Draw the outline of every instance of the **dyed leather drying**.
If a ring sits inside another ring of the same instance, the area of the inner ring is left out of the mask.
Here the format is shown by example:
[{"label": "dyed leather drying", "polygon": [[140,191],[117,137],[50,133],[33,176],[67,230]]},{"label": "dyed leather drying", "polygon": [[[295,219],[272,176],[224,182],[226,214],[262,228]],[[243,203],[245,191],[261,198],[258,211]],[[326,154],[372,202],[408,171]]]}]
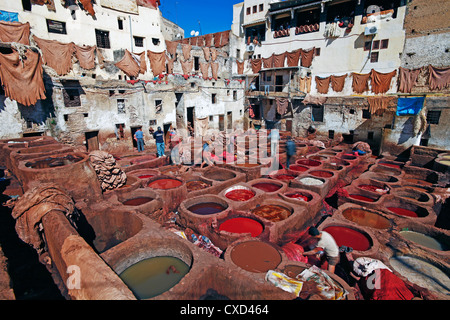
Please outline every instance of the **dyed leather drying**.
[{"label": "dyed leather drying", "polygon": [[439,89],[440,90],[447,87],[450,83],[450,67],[444,68],[438,68],[430,65],[428,66],[429,74],[429,86],[431,90]]},{"label": "dyed leather drying", "polygon": [[200,36],[202,37],[198,37],[197,40],[197,46],[202,47],[204,46],[205,38],[204,36]]},{"label": "dyed leather drying", "polygon": [[289,100],[284,98],[277,98],[276,101],[277,107],[277,111],[280,115],[284,115],[287,111],[289,103]]},{"label": "dyed leather drying", "polygon": [[54,69],[58,75],[62,76],[67,74],[71,71],[72,67],[72,57],[74,53],[75,49],[74,43],[62,43],[58,41],[52,40],[47,40],[41,39],[34,35],[33,37],[38,46],[42,51],[44,63],[48,66]]},{"label": "dyed leather drying", "polygon": [[211,55],[210,48],[208,47],[203,47],[204,58],[206,61],[210,61],[211,57]]},{"label": "dyed leather drying", "polygon": [[237,73],[239,74],[243,74],[244,68],[244,61],[237,61]]},{"label": "dyed leather drying", "polygon": [[392,78],[396,76],[397,72],[397,70],[388,73],[384,73],[378,72],[372,69],[370,74],[371,76],[372,92],[377,94],[380,93],[386,93],[390,88]]},{"label": "dyed leather drying", "polygon": [[273,66],[274,56],[273,54],[268,58],[262,58],[264,68],[272,68]]},{"label": "dyed leather drying", "polygon": [[156,53],[148,50],[147,55],[150,61],[150,66],[152,70],[153,76],[156,76],[162,74],[165,70],[166,56],[165,51],[160,53]]},{"label": "dyed leather drying", "polygon": [[147,67],[145,59],[145,51],[144,51],[140,53],[133,53],[134,56],[139,57],[139,63],[140,73],[144,75],[147,70]]},{"label": "dyed leather drying", "polygon": [[306,77],[304,78],[300,77],[299,80],[299,87],[300,91],[307,93],[309,93],[311,90],[311,84],[312,78],[310,77]]},{"label": "dyed leather drying", "polygon": [[182,50],[183,56],[185,60],[189,60],[190,59],[190,55],[192,47],[192,45],[190,44],[182,44]]},{"label": "dyed leather drying", "polygon": [[220,47],[226,46],[229,42],[229,39],[230,31],[223,31],[221,34],[221,39],[219,48]]},{"label": "dyed leather drying", "polygon": [[93,16],[95,16],[95,12],[92,4],[92,0],[78,0],[83,6],[83,8]]},{"label": "dyed leather drying", "polygon": [[260,69],[261,71],[262,63],[262,59],[252,59],[251,62],[252,72],[255,74],[259,73]]},{"label": "dyed leather drying", "polygon": [[219,33],[214,33],[214,47],[219,48],[221,44],[221,32],[217,32]]},{"label": "dyed leather drying", "polygon": [[172,58],[174,58],[176,54],[176,52],[179,42],[172,41],[166,40],[166,48],[167,52],[171,55]]},{"label": "dyed leather drying", "polygon": [[287,59],[287,63],[288,67],[294,67],[298,66],[299,61],[301,53],[301,49],[299,49],[292,52],[288,52],[286,53]]},{"label": "dyed leather drying", "polygon": [[274,54],[273,57],[274,57],[273,64],[274,68],[283,68],[286,56],[286,52],[285,52],[281,54]]},{"label": "dyed leather drying", "polygon": [[200,72],[202,73],[202,77],[205,81],[209,76],[209,71],[210,63],[206,63],[200,62]]},{"label": "dyed leather drying", "polygon": [[25,53],[26,59],[20,60],[19,54],[14,48],[12,54],[0,54],[0,76],[1,82],[4,87],[5,95],[11,99],[16,101],[21,104],[28,106],[36,104],[37,100],[42,99],[46,99],[45,93],[45,89],[43,81],[43,75],[42,60],[39,54],[34,52],[31,50],[26,50]]},{"label": "dyed leather drying", "polygon": [[96,46],[79,46],[75,45],[75,53],[78,60],[81,68],[88,70],[94,69],[95,67],[95,56]]},{"label": "dyed leather drying", "polygon": [[212,45],[212,39],[213,35],[211,34],[206,34],[205,37],[205,46],[207,47],[211,47]]},{"label": "dyed leather drying", "polygon": [[29,38],[30,34],[30,26],[29,21],[23,24],[18,22],[12,22],[0,21],[0,42],[10,43],[15,42],[20,43],[26,45],[30,44]]},{"label": "dyed leather drying", "polygon": [[309,68],[312,64],[312,62],[314,55],[315,48],[311,48],[311,49],[304,50],[303,48],[301,51],[301,66]]},{"label": "dyed leather drying", "polygon": [[136,0],[137,5],[153,9],[157,9],[160,4],[160,0]]},{"label": "dyed leather drying", "polygon": [[347,78],[347,74],[339,76],[337,76],[331,75],[331,86],[334,92],[340,92],[343,90],[346,78]]},{"label": "dyed leather drying", "polygon": [[311,104],[318,105],[322,105],[327,101],[327,97],[319,96],[313,96],[309,94],[307,94],[302,102],[304,105]]},{"label": "dyed leather drying", "polygon": [[132,57],[131,53],[127,50],[125,50],[125,54],[123,58],[118,62],[115,65],[127,75],[131,77],[136,77],[139,75],[140,69],[139,65],[136,60]]},{"label": "dyed leather drying", "polygon": [[366,74],[352,73],[352,79],[353,77],[352,83],[352,87],[354,92],[357,93],[362,93],[368,90],[368,81],[370,77],[371,74]]},{"label": "dyed leather drying", "polygon": [[421,70],[421,68],[411,70],[400,67],[399,68],[399,74],[398,83],[399,81],[398,91],[404,93],[411,93],[412,89],[412,87],[416,84],[418,76]]},{"label": "dyed leather drying", "polygon": [[216,61],[218,54],[217,50],[216,49],[212,47],[213,48],[210,48],[211,57],[211,61],[214,61],[212,62]]},{"label": "dyed leather drying", "polygon": [[175,58],[169,58],[166,54],[167,70],[169,74],[173,74],[174,64]]},{"label": "dyed leather drying", "polygon": [[369,105],[369,109],[370,113],[376,115],[381,116],[385,110],[389,107],[391,103],[394,99],[394,97],[386,97],[380,96],[382,97],[367,97],[367,98]]},{"label": "dyed leather drying", "polygon": [[317,91],[320,93],[324,94],[328,93],[329,86],[330,82],[330,78],[331,77],[321,78],[317,76],[315,78]]},{"label": "dyed leather drying", "polygon": [[212,76],[216,81],[218,78],[218,74],[219,64],[217,62],[213,62],[212,64],[211,62]]},{"label": "dyed leather drying", "polygon": [[187,75],[190,74],[193,68],[193,60],[189,61],[187,61],[181,62],[182,70],[183,70],[183,74]]}]

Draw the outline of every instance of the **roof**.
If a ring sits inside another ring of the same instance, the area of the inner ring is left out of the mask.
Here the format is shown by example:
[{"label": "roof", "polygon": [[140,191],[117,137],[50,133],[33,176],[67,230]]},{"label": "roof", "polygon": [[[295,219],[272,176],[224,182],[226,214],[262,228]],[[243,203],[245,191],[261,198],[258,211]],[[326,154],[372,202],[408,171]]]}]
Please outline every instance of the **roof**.
[{"label": "roof", "polygon": [[287,0],[289,1],[285,1],[273,3],[270,4],[269,12],[277,11],[279,10],[291,8],[303,5],[308,4],[315,2],[320,2],[322,1],[312,0]]}]

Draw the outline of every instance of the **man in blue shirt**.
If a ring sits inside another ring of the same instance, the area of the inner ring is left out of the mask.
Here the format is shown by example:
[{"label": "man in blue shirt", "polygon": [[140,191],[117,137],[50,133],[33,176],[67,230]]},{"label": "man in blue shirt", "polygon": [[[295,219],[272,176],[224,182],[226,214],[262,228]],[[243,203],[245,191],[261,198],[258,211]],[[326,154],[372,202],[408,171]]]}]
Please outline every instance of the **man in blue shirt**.
[{"label": "man in blue shirt", "polygon": [[143,133],[140,127],[135,133],[134,138],[137,142],[138,153],[144,151],[144,144]]},{"label": "man in blue shirt", "polygon": [[156,132],[153,133],[153,136],[156,141],[157,151],[158,158],[159,157],[161,157],[165,155],[164,133],[161,129],[161,127],[158,127]]},{"label": "man in blue shirt", "polygon": [[290,136],[288,136],[286,144],[286,151],[287,155],[286,164],[287,169],[289,169],[291,157],[295,155],[296,153],[296,145],[295,143]]}]

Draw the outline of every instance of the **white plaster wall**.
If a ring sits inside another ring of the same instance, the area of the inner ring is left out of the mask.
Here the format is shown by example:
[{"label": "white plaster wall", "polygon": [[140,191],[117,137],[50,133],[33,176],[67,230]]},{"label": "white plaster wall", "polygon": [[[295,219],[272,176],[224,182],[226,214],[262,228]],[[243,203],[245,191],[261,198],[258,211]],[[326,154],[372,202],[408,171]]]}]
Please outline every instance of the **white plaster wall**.
[{"label": "white plaster wall", "polygon": [[1,122],[0,131],[0,139],[17,138],[22,137],[22,130],[23,130],[19,112],[17,102],[8,98],[4,96],[0,96],[0,124]]}]

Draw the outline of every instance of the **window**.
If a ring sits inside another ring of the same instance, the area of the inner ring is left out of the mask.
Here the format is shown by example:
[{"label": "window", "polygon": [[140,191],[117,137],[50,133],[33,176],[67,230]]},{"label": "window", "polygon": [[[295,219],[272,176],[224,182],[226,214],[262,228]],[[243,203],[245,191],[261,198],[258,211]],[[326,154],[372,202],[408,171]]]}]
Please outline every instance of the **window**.
[{"label": "window", "polygon": [[106,31],[95,29],[96,37],[97,47],[102,48],[108,49],[110,48],[109,33],[110,32]]},{"label": "window", "polygon": [[370,56],[370,61],[371,63],[375,63],[378,62],[379,54],[378,52],[372,52]]},{"label": "window", "polygon": [[430,124],[439,124],[440,117],[441,113],[441,111],[437,110],[429,110],[427,113],[427,123]]},{"label": "window", "polygon": [[209,118],[209,122],[213,122],[214,119],[212,115],[210,115]]},{"label": "window", "polygon": [[320,56],[321,50],[321,48],[315,48],[315,56]]},{"label": "window", "polygon": [[152,41],[153,45],[157,46],[160,45],[160,39],[158,38],[152,38]]},{"label": "window", "polygon": [[144,38],[142,37],[134,36],[134,42],[136,47],[144,47]]},{"label": "window", "polygon": [[259,10],[261,13],[264,9],[264,4],[260,4],[259,6]]},{"label": "window", "polygon": [[31,4],[30,0],[22,0],[22,4],[24,12],[25,11],[31,11]]},{"label": "window", "polygon": [[364,109],[362,114],[362,118],[365,119],[371,119],[371,111],[370,113],[369,109]]},{"label": "window", "polygon": [[125,106],[125,100],[123,99],[117,99],[117,103],[118,113],[120,114],[124,114],[126,113]]},{"label": "window", "polygon": [[381,47],[379,48],[383,49],[387,49],[388,48],[389,40],[390,39],[384,39],[382,40],[381,41]]},{"label": "window", "polygon": [[257,13],[257,6],[255,6],[257,5],[253,6],[253,13]]},{"label": "window", "polygon": [[46,20],[47,24],[47,28],[49,33],[67,34],[66,29],[66,24],[67,23],[58,21],[48,19]]},{"label": "window", "polygon": [[217,94],[212,94],[212,104],[216,104],[217,102]]},{"label": "window", "polygon": [[241,54],[241,50],[239,49],[237,49],[236,52],[236,58],[239,59],[240,59]]},{"label": "window", "polygon": [[156,113],[160,113],[162,110],[162,100],[155,100],[155,109]]},{"label": "window", "polygon": [[364,44],[364,51],[370,51],[371,47],[371,41],[366,41]]},{"label": "window", "polygon": [[375,40],[374,42],[373,40],[372,49],[373,50],[378,50],[380,47],[380,42],[379,40]]},{"label": "window", "polygon": [[329,129],[328,134],[329,139],[334,139],[335,131],[334,130],[330,130]]},{"label": "window", "polygon": [[63,91],[64,105],[67,107],[77,107],[81,106],[80,94],[78,89],[64,89]]},{"label": "window", "polygon": [[323,122],[324,111],[324,107],[322,106],[312,106],[312,121],[317,122]]},{"label": "window", "polygon": [[195,71],[199,71],[200,67],[199,57],[194,57],[194,69]]},{"label": "window", "polygon": [[247,9],[247,13],[246,11],[247,15],[249,15],[251,14],[251,9],[249,6]]},{"label": "window", "polygon": [[118,18],[118,28],[119,30],[123,30],[123,20],[120,18]]},{"label": "window", "polygon": [[368,140],[373,140],[374,138],[374,132],[373,131],[369,131],[368,134]]},{"label": "window", "polygon": [[237,92],[235,89],[233,92],[233,100],[236,101],[237,101]]},{"label": "window", "polygon": [[151,120],[149,120],[149,125],[152,126],[153,126],[157,125],[157,120],[155,119]]}]

